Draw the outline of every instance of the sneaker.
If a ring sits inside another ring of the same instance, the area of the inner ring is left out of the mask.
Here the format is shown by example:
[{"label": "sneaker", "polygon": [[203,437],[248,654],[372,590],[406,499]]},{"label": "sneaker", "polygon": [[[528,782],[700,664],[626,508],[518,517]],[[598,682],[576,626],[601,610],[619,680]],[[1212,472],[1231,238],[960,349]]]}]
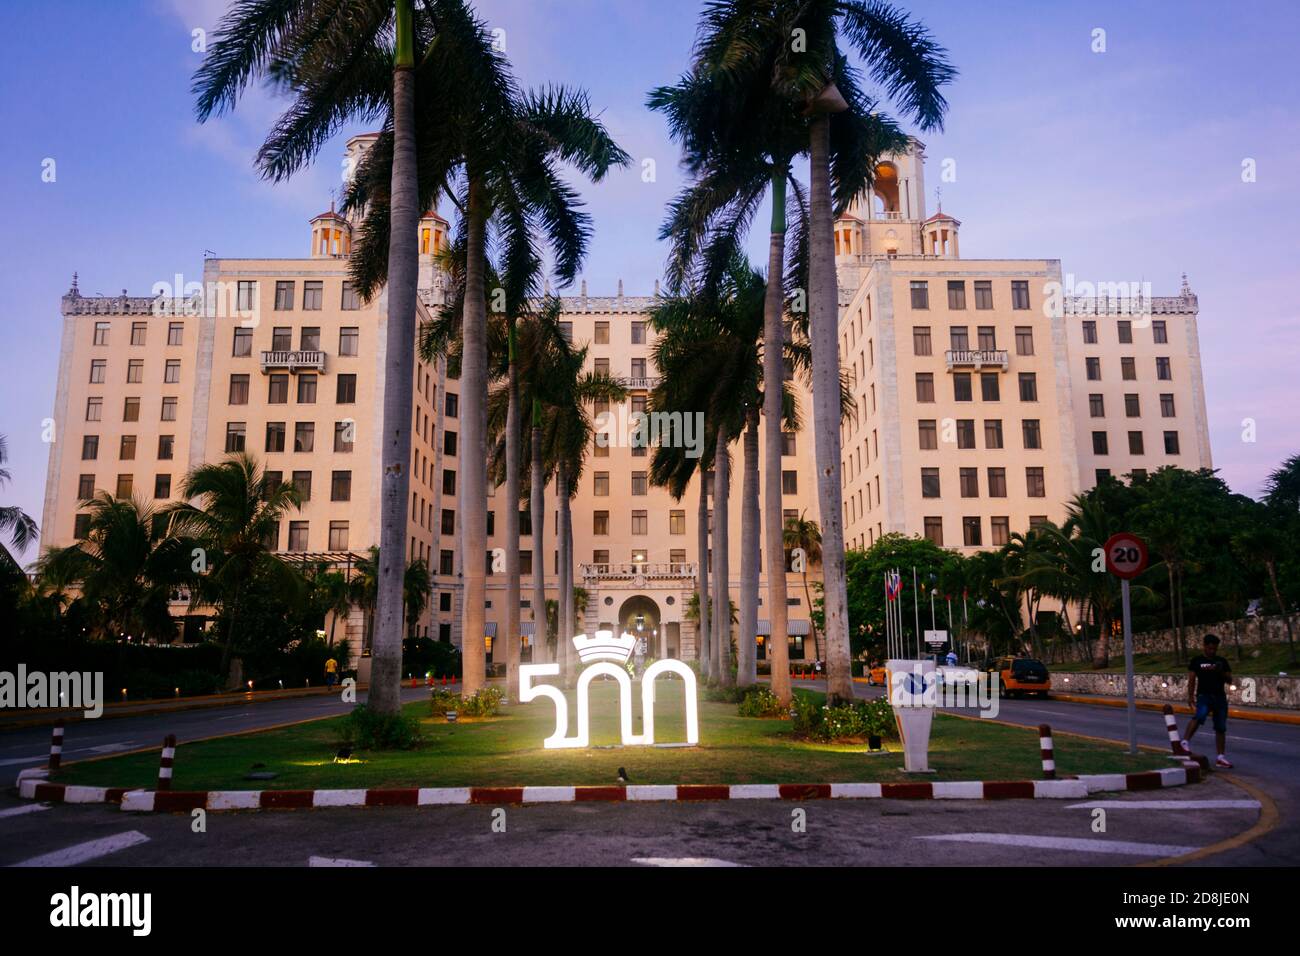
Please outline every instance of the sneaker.
[{"label": "sneaker", "polygon": [[1222,754],[1218,754],[1215,765],[1219,768],[1228,769],[1233,768],[1233,764]]},{"label": "sneaker", "polygon": [[1188,742],[1182,739],[1179,743],[1180,750],[1179,755],[1184,756],[1192,756]]}]

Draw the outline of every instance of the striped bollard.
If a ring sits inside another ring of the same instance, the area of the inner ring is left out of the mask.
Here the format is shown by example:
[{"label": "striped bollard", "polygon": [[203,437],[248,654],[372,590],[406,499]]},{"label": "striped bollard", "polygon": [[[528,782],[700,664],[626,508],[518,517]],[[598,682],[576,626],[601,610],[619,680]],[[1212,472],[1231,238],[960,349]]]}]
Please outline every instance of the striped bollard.
[{"label": "striped bollard", "polygon": [[1053,744],[1050,726],[1042,723],[1039,727],[1040,739],[1040,748],[1044,780],[1052,780],[1056,778]]},{"label": "striped bollard", "polygon": [[60,767],[65,727],[63,719],[58,719],[53,726],[48,765],[49,771],[57,771]]},{"label": "striped bollard", "polygon": [[175,736],[169,734],[165,739],[161,754],[157,787],[157,791],[166,791],[171,789],[176,741]]},{"label": "striped bollard", "polygon": [[1166,704],[1162,708],[1172,753],[1177,757],[1187,756],[1182,745],[1172,705]]}]

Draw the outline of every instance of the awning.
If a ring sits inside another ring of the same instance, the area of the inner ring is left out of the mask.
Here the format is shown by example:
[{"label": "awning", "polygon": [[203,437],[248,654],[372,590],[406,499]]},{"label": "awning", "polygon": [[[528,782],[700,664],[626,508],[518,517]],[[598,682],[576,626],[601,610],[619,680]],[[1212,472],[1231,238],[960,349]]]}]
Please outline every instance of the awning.
[{"label": "awning", "polygon": [[497,632],[497,622],[485,622],[485,635],[486,637],[495,639]]},{"label": "awning", "polygon": [[[810,634],[810,622],[805,619],[793,619],[787,621],[787,635],[792,636],[806,636]],[[756,634],[760,636],[770,635],[771,629],[770,621],[760,619],[757,623]]]},{"label": "awning", "polygon": [[535,622],[531,621],[521,621],[520,628],[520,632],[521,636],[530,636],[534,634],[535,630]]}]

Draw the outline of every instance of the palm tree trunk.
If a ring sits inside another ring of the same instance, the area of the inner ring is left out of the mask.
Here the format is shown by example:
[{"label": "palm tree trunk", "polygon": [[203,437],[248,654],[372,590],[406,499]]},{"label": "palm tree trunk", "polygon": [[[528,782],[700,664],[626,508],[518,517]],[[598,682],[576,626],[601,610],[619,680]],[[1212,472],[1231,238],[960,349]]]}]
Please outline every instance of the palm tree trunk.
[{"label": "palm tree trunk", "polygon": [[1109,664],[1110,618],[1109,613],[1101,612],[1099,616],[1099,629],[1098,642],[1094,658],[1094,669],[1105,669]]},{"label": "palm tree trunk", "polygon": [[571,652],[573,632],[570,618],[572,586],[569,568],[564,560],[569,532],[567,527],[569,487],[567,467],[561,462],[557,467],[557,501],[558,517],[557,538],[558,582],[559,592],[557,596],[557,659],[561,665],[561,677],[566,686],[571,685],[575,677]]},{"label": "palm tree trunk", "polygon": [[542,459],[541,411],[539,403],[534,400],[531,445],[530,502],[533,558],[532,569],[532,610],[534,625],[532,662],[537,663],[547,661],[549,653],[549,623],[546,611],[546,596],[544,562],[544,473]]},{"label": "palm tree trunk", "polygon": [[709,581],[709,518],[706,458],[701,458],[699,470],[699,500],[697,526],[698,566],[697,573],[698,615],[696,654],[702,676],[707,682],[711,669],[709,611],[710,602]]},{"label": "palm tree trunk", "polygon": [[752,404],[748,411],[743,443],[743,462],[740,613],[738,638],[737,683],[741,687],[754,685],[756,681],[756,644],[760,558],[759,449],[759,408]]},{"label": "palm tree trunk", "polygon": [[1180,639],[1179,641],[1177,610],[1175,592],[1174,572],[1172,564],[1166,560],[1168,586],[1169,590],[1169,605],[1172,641],[1174,648],[1176,662],[1182,662]]},{"label": "palm tree trunk", "polygon": [[380,556],[378,575],[378,628],[371,645],[371,671],[367,707],[380,714],[395,715],[400,711],[402,613],[411,454],[411,410],[414,398],[414,360],[418,266],[416,239],[419,215],[416,164],[414,55],[410,0],[396,0],[396,51],[393,88],[393,151],[390,210],[390,234],[386,299],[385,372],[383,408]]},{"label": "palm tree trunk", "polygon": [[838,292],[833,245],[833,222],[829,162],[829,116],[821,113],[812,119],[810,137],[810,212],[809,293],[814,405],[814,422],[819,504],[822,527],[822,564],[824,583],[824,626],[827,655],[827,700],[853,700],[844,557],[840,429],[841,392],[838,346]]},{"label": "palm tree trunk", "polygon": [[1293,665],[1297,663],[1291,615],[1283,601],[1277,581],[1276,566],[1276,560],[1266,560],[1265,565],[1273,593],[1283,619],[1288,641],[1289,657],[1289,663]]},{"label": "palm tree trunk", "polygon": [[508,399],[506,433],[506,469],[505,492],[507,507],[505,518],[506,546],[505,560],[507,579],[506,597],[505,646],[507,674],[507,701],[518,700],[520,652],[520,528],[519,511],[520,489],[520,422],[518,369],[516,358],[516,322],[511,318],[508,330]]},{"label": "palm tree trunk", "polygon": [[714,500],[715,520],[714,546],[715,552],[715,614],[714,645],[715,676],[722,686],[731,686],[733,682],[730,657],[731,607],[729,592],[729,525],[730,461],[725,428],[719,426],[715,456]]},{"label": "palm tree trunk", "polygon": [[561,508],[564,536],[558,559],[565,568],[565,589],[563,597],[566,609],[566,616],[569,626],[569,633],[565,635],[566,645],[566,652],[575,681],[579,662],[572,641],[573,636],[586,629],[577,619],[576,605],[574,593],[575,587],[573,554],[574,552],[571,497],[567,496],[561,502]]},{"label": "palm tree trunk", "polygon": [[805,558],[804,570],[802,576],[809,616],[809,622],[814,644],[814,652],[816,660],[823,660],[822,656],[818,631],[813,616],[813,603],[811,595],[810,586],[807,570],[807,559]]},{"label": "palm tree trunk", "polygon": [[486,478],[486,320],[485,272],[487,204],[482,180],[471,172],[468,186],[466,284],[462,329],[461,422],[463,451],[461,457],[464,600],[462,611],[462,632],[463,696],[472,696],[485,685],[485,642]]},{"label": "palm tree trunk", "polygon": [[763,399],[764,431],[763,515],[762,524],[766,555],[768,632],[767,651],[772,691],[784,705],[790,704],[792,691],[789,670],[787,588],[783,529],[782,464],[783,385],[785,376],[782,273],[784,269],[786,184],[787,170],[778,162],[772,176],[772,211],[766,293],[764,302]]}]

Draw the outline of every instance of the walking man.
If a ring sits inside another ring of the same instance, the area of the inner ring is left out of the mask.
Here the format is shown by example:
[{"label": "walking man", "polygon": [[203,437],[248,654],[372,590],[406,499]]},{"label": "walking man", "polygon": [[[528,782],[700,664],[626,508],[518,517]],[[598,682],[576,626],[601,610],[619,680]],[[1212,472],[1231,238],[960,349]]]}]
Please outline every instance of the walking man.
[{"label": "walking man", "polygon": [[1220,640],[1215,634],[1206,634],[1203,643],[1203,654],[1193,657],[1189,662],[1188,702],[1194,707],[1194,715],[1187,728],[1185,738],[1180,742],[1185,753],[1190,754],[1189,740],[1212,713],[1217,749],[1216,767],[1229,769],[1233,766],[1226,756],[1226,729],[1228,706],[1226,688],[1231,672],[1229,661],[1218,655]]}]

